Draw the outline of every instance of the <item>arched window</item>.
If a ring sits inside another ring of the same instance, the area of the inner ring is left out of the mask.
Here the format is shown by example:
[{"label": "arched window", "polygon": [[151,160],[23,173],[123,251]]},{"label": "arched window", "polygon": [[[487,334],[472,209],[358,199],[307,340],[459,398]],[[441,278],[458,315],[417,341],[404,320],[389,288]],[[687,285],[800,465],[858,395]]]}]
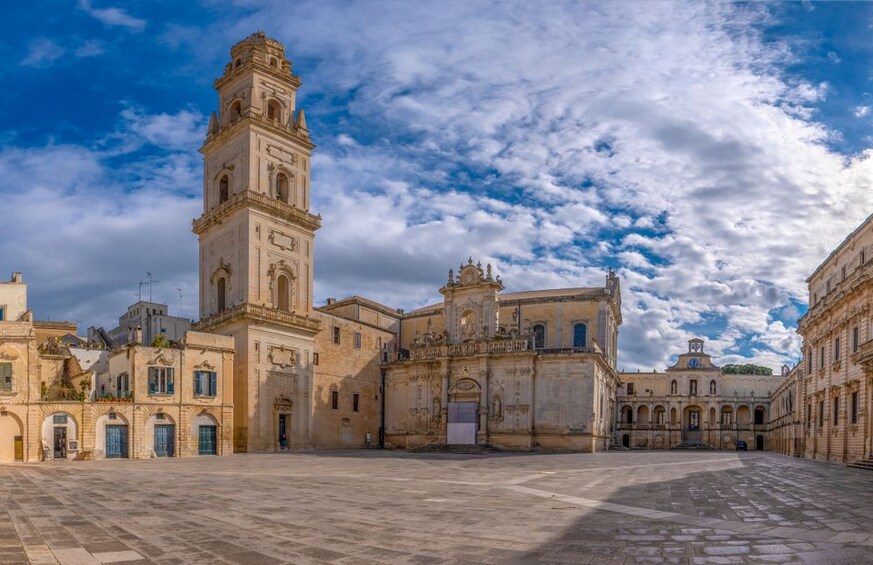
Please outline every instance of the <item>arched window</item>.
[{"label": "arched window", "polygon": [[226,281],[224,277],[220,277],[217,282],[217,311],[220,312],[224,311],[226,308]]},{"label": "arched window", "polygon": [[219,184],[219,204],[226,202],[229,198],[229,180],[227,174],[220,179]]},{"label": "arched window", "polygon": [[671,394],[677,394],[678,387],[676,379],[671,382]]},{"label": "arched window", "polygon": [[274,100],[269,100],[267,104],[267,118],[270,120],[280,120],[281,109],[278,102]]},{"label": "arched window", "polygon": [[277,279],[277,306],[279,310],[287,311],[290,312],[290,283],[288,277],[284,275],[279,275]]},{"label": "arched window", "polygon": [[472,339],[476,337],[476,315],[473,310],[464,311],[461,317],[461,336],[463,340]]},{"label": "arched window", "polygon": [[235,61],[235,67],[239,67],[241,64],[241,58],[237,58]]},{"label": "arched window", "polygon": [[276,178],[276,196],[277,200],[288,203],[289,191],[289,184],[288,177],[283,173],[279,173]]},{"label": "arched window", "polygon": [[533,326],[534,342],[534,349],[542,349],[545,347],[546,327],[542,324],[537,324]]},{"label": "arched window", "polygon": [[274,57],[273,56],[270,60],[270,66],[276,68],[278,65],[278,60]]},{"label": "arched window", "polygon": [[573,348],[582,348],[586,347],[587,333],[587,325],[583,323],[579,323],[574,325],[573,330]]},{"label": "arched window", "polygon": [[710,393],[711,395],[715,395],[717,390],[717,386],[715,381],[713,380],[711,380],[710,385]]},{"label": "arched window", "polygon": [[242,111],[241,107],[241,103],[239,100],[235,100],[231,105],[230,112],[230,121],[234,122],[240,119]]}]

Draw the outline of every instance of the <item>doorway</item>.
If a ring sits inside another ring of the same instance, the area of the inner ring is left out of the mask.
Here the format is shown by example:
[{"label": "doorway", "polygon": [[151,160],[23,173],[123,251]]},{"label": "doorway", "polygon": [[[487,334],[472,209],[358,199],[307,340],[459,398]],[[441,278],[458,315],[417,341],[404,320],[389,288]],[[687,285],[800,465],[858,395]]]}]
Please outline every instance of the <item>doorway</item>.
[{"label": "doorway", "polygon": [[756,440],[756,445],[755,449],[758,450],[764,450],[764,436],[762,435],[757,435]]},{"label": "doorway", "polygon": [[447,440],[448,444],[464,445],[475,445],[477,441],[477,424],[478,402],[448,402],[448,411]]},{"label": "doorway", "polygon": [[105,458],[128,458],[128,427],[125,425],[106,425],[106,441]]},{"label": "doorway", "polygon": [[622,437],[622,446],[626,448],[630,448],[630,438],[629,434],[624,434]]},{"label": "doorway", "polygon": [[201,425],[199,428],[199,447],[198,451],[199,455],[216,455],[216,436],[217,438],[216,426],[212,425]]},{"label": "doorway", "polygon": [[66,458],[67,448],[67,426],[62,427],[58,426],[53,428],[53,459],[62,459]]},{"label": "doorway", "polygon": [[154,426],[154,448],[156,457],[174,457],[174,425],[170,424],[162,424]]},{"label": "doorway", "polygon": [[287,435],[287,414],[280,414],[279,416],[278,429],[279,437],[278,437],[280,449],[286,450],[288,446]]}]

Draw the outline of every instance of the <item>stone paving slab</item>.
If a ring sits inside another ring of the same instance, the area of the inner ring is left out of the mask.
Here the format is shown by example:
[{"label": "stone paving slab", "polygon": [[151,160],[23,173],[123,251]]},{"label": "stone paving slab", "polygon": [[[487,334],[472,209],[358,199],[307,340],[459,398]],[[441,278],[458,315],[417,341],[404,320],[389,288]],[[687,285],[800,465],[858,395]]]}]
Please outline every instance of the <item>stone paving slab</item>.
[{"label": "stone paving slab", "polygon": [[599,564],[668,563],[873,563],[873,472],[822,462],[793,459],[766,453],[702,452],[630,452],[595,454],[509,454],[467,455],[356,451],[128,461],[59,462],[0,466],[0,563],[242,564],[281,563],[587,563]]}]

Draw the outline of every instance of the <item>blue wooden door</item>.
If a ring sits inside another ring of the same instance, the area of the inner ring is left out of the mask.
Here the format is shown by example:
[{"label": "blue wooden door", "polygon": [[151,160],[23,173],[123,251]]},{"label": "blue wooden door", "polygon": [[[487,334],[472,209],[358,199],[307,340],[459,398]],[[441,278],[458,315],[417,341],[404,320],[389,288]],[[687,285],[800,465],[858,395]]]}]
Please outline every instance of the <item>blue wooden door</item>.
[{"label": "blue wooden door", "polygon": [[163,425],[155,425],[154,449],[157,457],[174,457],[174,425],[170,424],[165,424]]},{"label": "blue wooden door", "polygon": [[216,426],[205,426],[201,425],[199,428],[199,455],[216,455]]},{"label": "blue wooden door", "polygon": [[128,427],[124,425],[106,425],[106,449],[105,453],[106,458],[128,458]]}]

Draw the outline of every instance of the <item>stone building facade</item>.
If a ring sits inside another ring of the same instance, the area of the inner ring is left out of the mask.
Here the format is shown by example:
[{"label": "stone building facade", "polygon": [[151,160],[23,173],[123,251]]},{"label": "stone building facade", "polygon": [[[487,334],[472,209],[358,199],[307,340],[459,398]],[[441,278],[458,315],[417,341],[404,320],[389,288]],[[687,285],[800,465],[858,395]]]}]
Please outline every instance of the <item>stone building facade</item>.
[{"label": "stone building facade", "polygon": [[618,378],[615,366],[618,329],[622,321],[619,279],[611,272],[604,287],[546,290],[502,294],[504,287],[499,277],[493,276],[490,265],[485,269],[469,260],[456,274],[450,271],[446,284],[440,289],[444,302],[405,314],[400,321],[400,359],[385,364],[385,446],[406,448],[430,444],[487,444],[506,449],[542,449],[600,451],[609,447]]},{"label": "stone building facade", "polygon": [[64,327],[40,328],[27,307],[26,285],[16,272],[9,283],[0,283],[0,298],[5,306],[4,318],[0,323],[0,462],[66,458],[141,458],[161,456],[182,456],[231,453],[232,407],[228,401],[232,395],[233,340],[227,337],[189,332],[177,347],[163,349],[146,347],[134,342],[109,350],[84,349],[65,345],[58,335]]},{"label": "stone building facade", "polygon": [[615,443],[628,448],[665,449],[683,445],[706,445],[719,449],[734,449],[737,441],[746,441],[749,449],[767,449],[769,445],[769,418],[771,410],[771,396],[783,380],[781,375],[746,375],[726,374],[713,364],[702,339],[691,339],[688,344],[688,352],[679,355],[675,364],[662,373],[620,373],[622,385],[619,389]]},{"label": "stone building facade", "polygon": [[784,367],[783,372],[785,377],[773,393],[771,402],[770,431],[771,440],[767,448],[786,455],[800,457],[804,455],[806,434],[803,418],[803,400],[805,396],[804,389],[805,380],[804,375],[804,365],[802,361],[792,368]]},{"label": "stone building facade", "polygon": [[799,322],[798,331],[803,339],[803,358],[797,375],[799,402],[802,407],[803,437],[802,447],[804,456],[824,460],[850,462],[873,456],[873,341],[870,306],[873,296],[873,218],[872,215],[844,240],[807,279],[809,294],[809,309]]}]

